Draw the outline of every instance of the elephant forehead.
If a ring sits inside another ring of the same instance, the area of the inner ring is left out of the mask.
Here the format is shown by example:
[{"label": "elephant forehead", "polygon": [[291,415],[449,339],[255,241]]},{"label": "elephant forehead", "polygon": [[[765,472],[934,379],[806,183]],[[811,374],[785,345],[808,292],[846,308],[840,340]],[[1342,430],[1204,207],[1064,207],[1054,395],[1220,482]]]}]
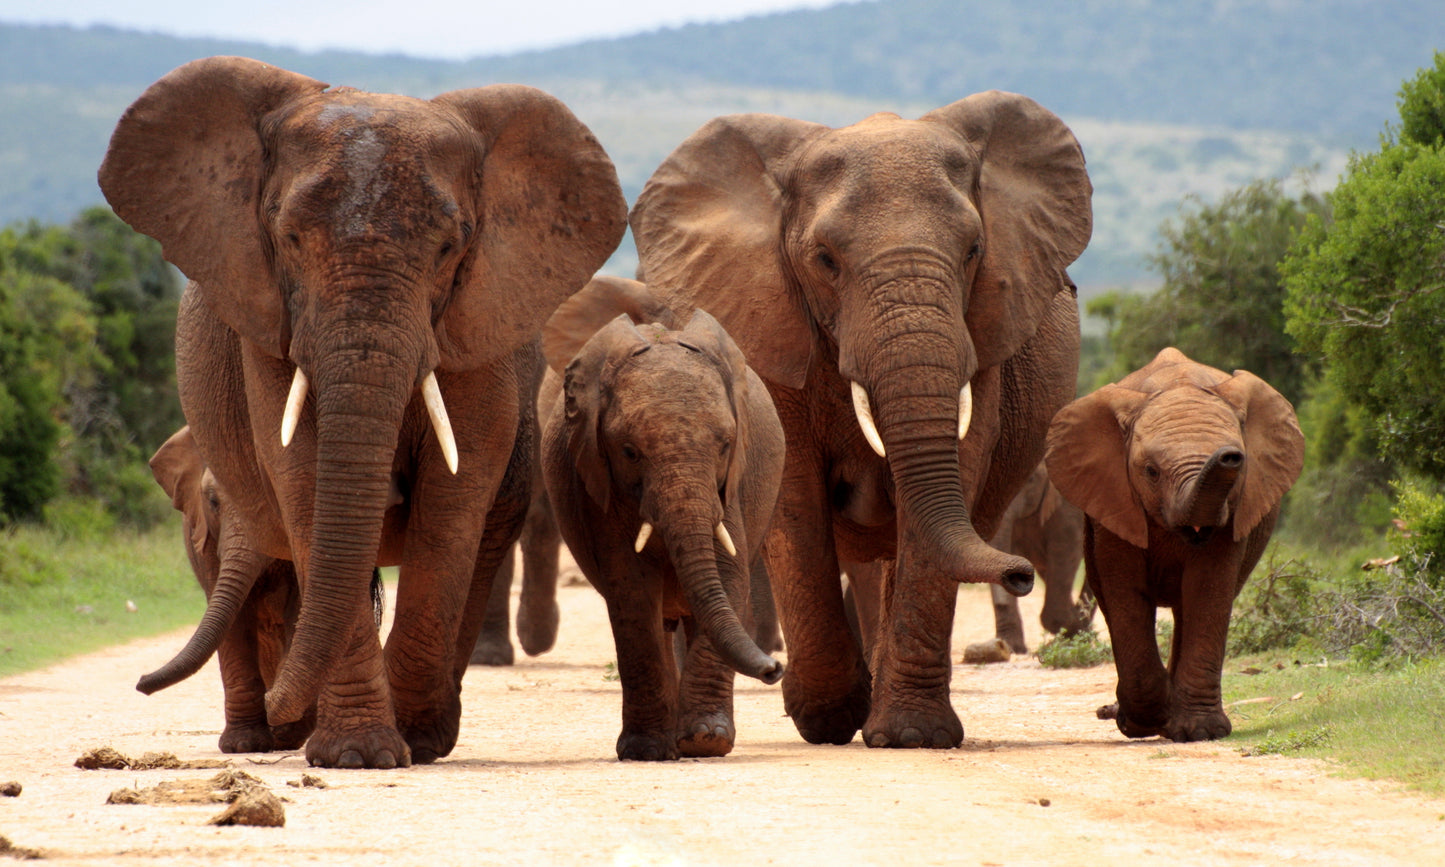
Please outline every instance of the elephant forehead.
[{"label": "elephant forehead", "polygon": [[976,178],[980,162],[978,153],[968,142],[939,124],[879,115],[854,125],[831,131],[811,143],[800,156],[799,169],[822,180],[867,184],[871,181],[880,183],[924,185],[928,183],[947,182],[950,186],[968,188]]},{"label": "elephant forehead", "polygon": [[614,382],[608,415],[611,422],[630,429],[655,429],[676,426],[693,433],[728,431],[734,422],[725,386],[716,368],[698,353],[681,346],[663,344],[653,346],[649,351],[633,358],[619,369]]},{"label": "elephant forehead", "polygon": [[1161,448],[1172,454],[1197,453],[1211,454],[1216,450],[1227,445],[1242,446],[1243,437],[1240,419],[1233,407],[1217,395],[1199,388],[1183,387],[1166,390],[1156,395],[1143,406],[1133,427],[1135,440],[1148,447]]}]

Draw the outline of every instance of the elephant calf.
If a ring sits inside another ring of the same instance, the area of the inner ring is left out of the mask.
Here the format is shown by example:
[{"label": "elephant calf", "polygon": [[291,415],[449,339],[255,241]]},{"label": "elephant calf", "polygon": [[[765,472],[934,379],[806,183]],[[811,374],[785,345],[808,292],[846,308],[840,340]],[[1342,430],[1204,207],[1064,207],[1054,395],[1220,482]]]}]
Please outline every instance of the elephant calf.
[{"label": "elephant calf", "polygon": [[[773,684],[782,677],[782,664],[759,649],[746,630],[752,570],[759,567],[757,545],[766,533],[778,493],[784,453],[782,427],[765,387],[746,365],[738,348],[712,317],[699,309],[683,330],[671,330],[671,315],[663,308],[638,313],[642,326],[623,311],[585,341],[569,362],[552,337],[568,321],[569,307],[595,306],[602,299],[646,298],[644,287],[634,281],[599,278],[560,308],[549,324],[549,362],[566,365],[563,387],[545,422],[542,451],[544,478],[562,536],[584,574],[605,598],[614,636],[623,695],[623,724],[616,748],[620,760],[660,760],[728,754],[734,743],[732,684],[734,670]],[[681,625],[685,639],[680,678],[670,636]]]},{"label": "elephant calf", "polygon": [[[1267,545],[1277,518],[1280,500],[1302,470],[1304,442],[1291,404],[1268,384],[1244,370],[1229,374],[1192,361],[1176,349],[1166,347],[1147,366],[1061,409],[1049,429],[1046,464],[1056,487],[1086,513],[1085,562],[1087,583],[1097,597],[1110,632],[1118,675],[1116,723],[1127,737],[1162,735],[1174,741],[1217,739],[1232,731],[1221,701],[1220,681],[1232,604]],[[1167,672],[1155,644],[1156,607],[1171,607],[1175,623]]]}]

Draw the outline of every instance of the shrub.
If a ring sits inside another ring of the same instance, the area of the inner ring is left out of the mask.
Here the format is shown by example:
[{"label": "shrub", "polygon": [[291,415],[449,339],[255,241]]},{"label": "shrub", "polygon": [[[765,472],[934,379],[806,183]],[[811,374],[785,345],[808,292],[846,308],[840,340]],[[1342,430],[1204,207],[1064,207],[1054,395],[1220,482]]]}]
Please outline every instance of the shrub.
[{"label": "shrub", "polygon": [[1037,649],[1036,654],[1044,667],[1055,668],[1074,668],[1091,667],[1106,664],[1112,661],[1112,650],[1110,644],[1102,641],[1093,630],[1056,636],[1044,643]]},{"label": "shrub", "polygon": [[1308,564],[1296,559],[1277,560],[1271,551],[1263,575],[1256,573],[1245,585],[1234,604],[1228,638],[1228,654],[1241,655],[1291,647],[1300,639],[1312,633],[1316,616],[1313,592],[1322,577]]}]

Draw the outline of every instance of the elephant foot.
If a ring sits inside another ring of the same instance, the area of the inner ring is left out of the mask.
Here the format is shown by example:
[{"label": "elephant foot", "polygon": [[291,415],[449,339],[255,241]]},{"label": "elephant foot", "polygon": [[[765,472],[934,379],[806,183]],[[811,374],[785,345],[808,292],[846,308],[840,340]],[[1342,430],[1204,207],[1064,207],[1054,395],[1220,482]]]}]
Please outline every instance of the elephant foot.
[{"label": "elephant foot", "polygon": [[263,722],[255,725],[227,725],[219,738],[219,749],[226,754],[269,752],[276,748],[274,734],[271,726]]},{"label": "elephant foot", "polygon": [[1232,731],[1232,723],[1221,709],[1215,711],[1185,715],[1177,714],[1171,717],[1162,734],[1171,741],[1180,742],[1189,742],[1220,739],[1229,735]]},{"label": "elephant foot", "polygon": [[300,720],[294,722],[272,727],[272,732],[275,750],[284,751],[298,749],[304,745],[316,727],[316,718],[314,713],[310,713]]},{"label": "elephant foot", "polygon": [[1118,702],[1098,708],[1097,714],[1100,719],[1114,719],[1120,732],[1131,739],[1152,737],[1164,734],[1167,717],[1162,713],[1141,708],[1124,709]]},{"label": "elephant foot", "polygon": [[387,725],[374,724],[349,727],[343,730],[317,730],[308,741],[306,747],[306,759],[311,766],[318,767],[350,769],[388,769],[411,766],[412,758],[409,748],[395,728]]},{"label": "elephant foot", "polygon": [[964,729],[955,711],[946,701],[941,706],[895,709],[876,706],[863,728],[864,741],[871,748],[917,748],[950,749],[960,747],[964,738]]},{"label": "elephant foot", "polygon": [[731,752],[734,745],[736,732],[733,722],[729,717],[719,714],[711,714],[704,716],[700,716],[681,726],[677,742],[678,752],[685,757],[721,757]]},{"label": "elephant foot", "polygon": [[638,732],[629,732],[624,730],[617,740],[616,751],[620,761],[672,761],[680,758],[675,737],[656,733]]},{"label": "elephant foot", "polygon": [[500,666],[510,666],[514,664],[514,651],[505,633],[498,637],[484,633],[478,639],[474,647],[469,661],[471,665]]},{"label": "elephant foot", "polygon": [[785,710],[792,719],[799,733],[807,743],[844,745],[850,742],[869,716],[870,701],[868,681],[864,679],[856,685],[852,692],[842,697],[831,699],[798,699],[785,693]]},{"label": "elephant foot", "polygon": [[448,706],[410,719],[399,709],[398,714],[398,728],[410,749],[413,762],[417,764],[430,764],[449,754],[458,740],[461,711],[459,696],[452,699]]},{"label": "elephant foot", "polygon": [[[538,606],[528,605],[524,599],[517,612],[516,627],[519,641],[525,653],[529,656],[538,656],[551,650],[555,644],[560,618],[560,608],[554,599],[549,604]],[[542,609],[534,613],[533,608]]]}]

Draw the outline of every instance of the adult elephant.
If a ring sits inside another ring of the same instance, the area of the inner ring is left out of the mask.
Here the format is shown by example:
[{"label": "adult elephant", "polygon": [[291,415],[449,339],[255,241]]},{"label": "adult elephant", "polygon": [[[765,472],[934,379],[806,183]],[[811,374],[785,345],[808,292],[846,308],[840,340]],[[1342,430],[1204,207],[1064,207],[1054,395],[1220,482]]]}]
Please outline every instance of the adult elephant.
[{"label": "adult elephant", "polygon": [[[759,113],[713,119],[678,147],[649,179],[630,216],[644,279],[681,314],[703,306],[724,324],[769,387],[787,434],[787,459],[779,515],[765,543],[790,659],[783,690],[787,710],[806,741],[847,743],[861,727],[869,746],[954,747],[964,731],[949,701],[949,641],[958,581],[999,583],[1020,596],[1032,586],[1031,566],[985,543],[1014,494],[1041,457],[1048,419],[1073,396],[1079,341],[1076,297],[1065,269],[1085,247],[1091,232],[1091,189],[1079,144],[1059,118],[1023,96],[988,91],[910,120],[883,113],[842,129]],[[848,631],[838,578],[840,557],[851,562],[891,561],[874,678]]]},{"label": "adult elephant", "polygon": [[[510,85],[455,91],[427,100],[339,88],[253,60],[218,56],[183,65],[155,83],[122,115],[99,173],[102,189],[120,217],[161,242],[166,257],[190,277],[177,323],[177,380],[182,407],[206,463],[232,498],[239,527],[266,555],[294,562],[303,593],[294,642],[265,700],[270,725],[296,720],[317,700],[318,726],[307,744],[307,760],[321,766],[387,767],[434,760],[454,747],[460,715],[459,683],[480,623],[488,583],[525,515],[534,414],[524,396],[541,367],[535,336],[546,316],[607,258],[625,229],[625,206],[613,166],[590,132],[559,101],[535,89]],[[375,563],[401,565],[394,625],[384,655],[366,612],[368,578]]]}]

